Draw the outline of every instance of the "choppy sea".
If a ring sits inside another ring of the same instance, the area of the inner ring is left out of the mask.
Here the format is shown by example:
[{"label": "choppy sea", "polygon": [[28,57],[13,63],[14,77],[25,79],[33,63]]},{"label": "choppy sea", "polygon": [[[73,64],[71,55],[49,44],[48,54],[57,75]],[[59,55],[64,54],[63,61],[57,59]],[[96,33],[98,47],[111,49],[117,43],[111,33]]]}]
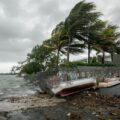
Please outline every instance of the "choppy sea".
[{"label": "choppy sea", "polygon": [[5,98],[15,96],[26,96],[34,94],[36,91],[37,90],[41,89],[39,87],[34,85],[34,84],[29,81],[22,78],[23,77],[18,77],[14,75],[0,75],[0,99],[3,98]]}]

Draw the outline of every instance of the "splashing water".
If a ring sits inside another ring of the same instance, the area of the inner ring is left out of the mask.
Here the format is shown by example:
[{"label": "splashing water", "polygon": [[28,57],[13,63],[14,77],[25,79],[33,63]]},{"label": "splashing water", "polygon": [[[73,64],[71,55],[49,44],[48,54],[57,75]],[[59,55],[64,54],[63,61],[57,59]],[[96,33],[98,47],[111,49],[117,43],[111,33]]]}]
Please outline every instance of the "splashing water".
[{"label": "splashing water", "polygon": [[41,89],[37,86],[36,86],[28,81],[27,81],[20,77],[16,77],[15,75],[0,75],[0,98],[3,98],[15,96],[25,96],[34,94],[36,91],[36,90]]}]

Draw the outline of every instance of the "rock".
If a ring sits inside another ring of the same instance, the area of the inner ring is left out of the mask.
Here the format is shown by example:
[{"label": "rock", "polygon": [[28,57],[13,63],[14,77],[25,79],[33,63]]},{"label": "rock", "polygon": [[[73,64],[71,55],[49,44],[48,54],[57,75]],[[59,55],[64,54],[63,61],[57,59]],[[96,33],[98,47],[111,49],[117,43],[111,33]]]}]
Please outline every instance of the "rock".
[{"label": "rock", "polygon": [[105,120],[104,116],[98,116],[98,119],[101,120]]},{"label": "rock", "polygon": [[89,97],[91,97],[91,94],[88,94]]},{"label": "rock", "polygon": [[95,115],[97,113],[93,111],[92,114]]},{"label": "rock", "polygon": [[70,117],[71,115],[71,113],[67,113],[67,116]]},{"label": "rock", "polygon": [[98,113],[96,116],[97,117],[99,117]]},{"label": "rock", "polygon": [[73,105],[78,105],[75,103],[73,103]]},{"label": "rock", "polygon": [[81,120],[81,116],[79,114],[75,113],[71,113],[70,118],[70,120]]}]

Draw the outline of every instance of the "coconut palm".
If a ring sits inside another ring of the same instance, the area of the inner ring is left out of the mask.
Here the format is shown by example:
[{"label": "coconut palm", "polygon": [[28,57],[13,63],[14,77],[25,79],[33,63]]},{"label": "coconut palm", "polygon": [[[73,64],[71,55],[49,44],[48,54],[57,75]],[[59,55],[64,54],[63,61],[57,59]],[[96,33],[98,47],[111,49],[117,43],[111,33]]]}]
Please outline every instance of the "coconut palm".
[{"label": "coconut palm", "polygon": [[51,36],[51,38],[47,41],[46,41],[43,43],[44,47],[49,48],[51,48],[54,53],[55,51],[57,58],[57,63],[56,63],[58,67],[60,54],[61,53],[65,54],[65,47],[67,43],[68,39],[67,41],[68,37],[66,34],[66,32],[64,26],[64,22],[60,22],[56,27],[57,28],[53,29]]},{"label": "coconut palm", "polygon": [[117,54],[120,54],[120,41],[117,41],[116,43],[115,50]]},{"label": "coconut palm", "polygon": [[[90,53],[92,41],[91,34],[93,35],[94,31],[93,26],[98,29],[98,28],[94,26],[97,26],[96,23],[98,24],[98,18],[101,14],[98,12],[94,11],[96,7],[94,4],[95,3],[89,2],[91,3],[87,3],[84,1],[79,2],[76,6],[75,4],[75,6],[71,11],[65,22],[65,26],[68,33],[69,39],[69,43],[74,40],[74,38],[76,38],[80,40],[81,41],[82,41],[87,45],[88,49],[88,62],[90,62]],[[69,59],[69,47],[68,48],[68,61]],[[68,44],[68,45],[69,46],[70,44]],[[92,28],[92,32],[91,30]]]},{"label": "coconut palm", "polygon": [[118,33],[117,30],[117,26],[111,25],[107,25],[103,31],[101,31],[100,36],[100,38],[98,38],[95,45],[97,47],[95,47],[99,54],[99,52],[102,52],[103,54],[102,64],[103,62],[104,64],[105,52],[107,52],[111,54],[111,58],[113,61],[113,53],[115,53],[116,52],[117,54],[117,50],[119,47],[118,46],[119,44],[118,39],[120,35],[119,31]]},{"label": "coconut palm", "polygon": [[[68,49],[68,35],[65,28],[64,23],[65,22],[61,22],[61,24],[60,22],[52,32],[51,37],[52,38],[48,40],[43,43],[44,47],[53,49],[53,52],[55,52],[57,57],[57,65],[58,67],[60,56],[60,54],[62,54],[66,55],[67,52],[66,52]],[[73,41],[72,43],[72,40],[69,46],[69,49],[70,53],[75,54],[81,52],[83,52],[81,48],[85,46],[84,45],[79,43],[78,41]]]}]

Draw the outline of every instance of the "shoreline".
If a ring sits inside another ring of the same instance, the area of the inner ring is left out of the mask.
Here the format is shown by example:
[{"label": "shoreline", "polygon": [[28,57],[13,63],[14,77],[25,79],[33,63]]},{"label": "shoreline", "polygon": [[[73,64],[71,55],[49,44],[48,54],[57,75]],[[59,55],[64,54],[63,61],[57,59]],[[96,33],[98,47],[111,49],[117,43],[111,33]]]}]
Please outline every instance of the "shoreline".
[{"label": "shoreline", "polygon": [[[12,97],[5,100],[4,101],[4,102],[8,102],[12,106],[8,105],[13,108],[8,110],[0,110],[0,120],[45,120],[61,120],[61,115],[63,120],[85,120],[89,119],[93,120],[119,120],[120,118],[120,98],[115,97],[106,95],[102,95],[96,92],[90,91],[86,91],[78,94],[72,95],[65,98],[61,98],[51,97],[50,95],[46,94],[41,94],[32,96],[24,97]],[[5,106],[3,106],[4,108],[5,109]],[[23,106],[20,105],[23,104]],[[15,106],[15,109],[12,109],[14,108]]]}]

